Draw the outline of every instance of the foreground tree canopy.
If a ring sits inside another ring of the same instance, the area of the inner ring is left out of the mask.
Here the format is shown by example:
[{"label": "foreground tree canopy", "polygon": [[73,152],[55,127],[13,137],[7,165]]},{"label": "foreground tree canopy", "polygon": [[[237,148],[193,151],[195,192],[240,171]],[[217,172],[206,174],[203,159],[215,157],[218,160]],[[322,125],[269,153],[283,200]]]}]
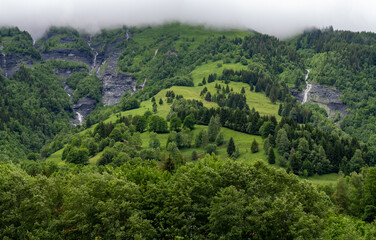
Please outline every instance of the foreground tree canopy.
[{"label": "foreground tree canopy", "polygon": [[0,165],[0,236],[5,239],[30,238],[53,239],[150,239],[155,238],[172,239],[179,237],[190,239],[208,238],[213,239],[238,239],[242,238],[263,239],[271,239],[314,238],[325,229],[325,220],[330,213],[331,204],[325,194],[317,191],[310,183],[300,181],[296,176],[268,167],[263,162],[258,162],[253,165],[229,160],[222,161],[213,155],[178,168],[174,174],[160,170],[153,162],[145,163],[129,163],[117,168],[95,168],[87,166],[80,169],[65,167],[49,177],[41,176],[32,177],[18,167],[11,164]]}]

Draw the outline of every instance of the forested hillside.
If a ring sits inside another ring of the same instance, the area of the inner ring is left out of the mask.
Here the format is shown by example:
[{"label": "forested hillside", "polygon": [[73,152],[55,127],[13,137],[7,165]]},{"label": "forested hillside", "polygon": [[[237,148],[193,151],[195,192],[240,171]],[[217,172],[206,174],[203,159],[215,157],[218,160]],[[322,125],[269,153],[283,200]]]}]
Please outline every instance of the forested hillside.
[{"label": "forested hillside", "polygon": [[[0,79],[0,236],[6,239],[28,238],[45,239],[322,239],[371,239],[375,237],[376,200],[373,191],[376,159],[375,94],[375,34],[334,31],[330,28],[306,32],[287,41],[250,31],[212,29],[204,27],[172,23],[158,26],[105,29],[93,35],[70,28],[51,27],[35,44],[28,33],[14,28],[0,29],[1,74]],[[349,107],[343,120],[329,118],[326,110],[310,102],[301,104],[290,92],[302,92],[305,88],[306,69],[311,69],[308,80],[340,92],[340,101]],[[314,184],[303,179],[321,179],[326,185]]]},{"label": "forested hillside", "polygon": [[342,129],[352,135],[375,147],[376,141],[375,111],[376,75],[376,52],[375,48],[376,38],[376,34],[365,32],[357,33],[346,31],[335,31],[331,28],[321,30],[316,30],[303,34],[292,41],[298,52],[304,59],[307,66],[313,70],[310,76],[312,80],[324,85],[334,86],[338,89],[343,91],[341,97],[342,101],[350,107],[350,113],[341,124]]}]

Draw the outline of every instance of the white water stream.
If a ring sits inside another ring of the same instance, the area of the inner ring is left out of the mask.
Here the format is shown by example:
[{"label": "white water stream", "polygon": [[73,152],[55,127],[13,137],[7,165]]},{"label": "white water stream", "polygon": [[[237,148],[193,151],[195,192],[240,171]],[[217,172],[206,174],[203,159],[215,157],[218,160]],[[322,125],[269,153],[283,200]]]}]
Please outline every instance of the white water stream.
[{"label": "white water stream", "polygon": [[126,33],[126,41],[128,41],[129,37],[129,32],[127,28]]},{"label": "white water stream", "polygon": [[305,78],[306,86],[307,86],[305,90],[304,91],[304,95],[303,99],[302,104],[306,103],[308,99],[308,94],[312,87],[312,83],[311,83],[307,81],[309,74],[311,70],[309,69],[307,69],[307,75],[306,73]]},{"label": "white water stream", "polygon": [[93,63],[90,69],[90,74],[89,72],[90,76],[93,69],[94,70],[96,66],[96,64],[98,53],[95,48],[94,49],[91,45],[92,40],[92,36],[90,36],[90,41],[89,39],[88,44],[91,49],[94,53],[94,56]]},{"label": "white water stream", "polygon": [[7,78],[6,67],[6,56],[3,52],[2,54],[3,58],[2,68],[5,73],[5,77]]},{"label": "white water stream", "polygon": [[78,112],[76,112],[77,118],[79,122],[79,124],[77,125],[82,125],[83,121],[83,115]]},{"label": "white water stream", "polygon": [[104,61],[103,62],[98,68],[96,72],[96,74],[99,74],[103,65],[106,63],[106,60]]}]

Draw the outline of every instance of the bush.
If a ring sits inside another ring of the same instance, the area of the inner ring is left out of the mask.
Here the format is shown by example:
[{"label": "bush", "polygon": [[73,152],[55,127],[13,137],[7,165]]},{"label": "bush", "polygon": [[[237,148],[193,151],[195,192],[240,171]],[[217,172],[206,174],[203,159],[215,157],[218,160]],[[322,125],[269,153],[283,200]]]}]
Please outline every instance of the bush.
[{"label": "bush", "polygon": [[216,155],[217,148],[216,144],[208,144],[206,147],[206,152],[209,154],[215,153]]},{"label": "bush", "polygon": [[251,152],[254,153],[258,152],[259,150],[259,146],[258,142],[254,139],[251,145]]}]

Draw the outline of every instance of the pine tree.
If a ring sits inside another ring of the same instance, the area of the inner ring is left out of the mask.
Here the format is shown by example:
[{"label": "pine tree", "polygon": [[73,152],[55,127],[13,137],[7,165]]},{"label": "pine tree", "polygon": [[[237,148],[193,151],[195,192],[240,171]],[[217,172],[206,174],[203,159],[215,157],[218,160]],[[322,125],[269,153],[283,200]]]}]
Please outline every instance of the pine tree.
[{"label": "pine tree", "polygon": [[284,154],[286,152],[288,153],[290,149],[290,144],[291,144],[287,136],[287,134],[284,128],[283,128],[278,131],[276,139],[276,145],[277,149],[280,154]]},{"label": "pine tree", "polygon": [[191,157],[192,160],[197,160],[197,152],[195,151],[193,151]]},{"label": "pine tree", "polygon": [[212,116],[209,123],[208,128],[209,141],[212,142],[214,142],[215,141],[218,134],[220,130],[221,126],[220,119],[218,115],[214,116]]},{"label": "pine tree", "polygon": [[269,149],[268,156],[268,160],[269,164],[275,164],[275,156],[273,148],[270,147]]},{"label": "pine tree", "polygon": [[167,171],[172,172],[175,170],[176,165],[174,159],[170,156],[164,161],[162,166],[163,170]]},{"label": "pine tree", "polygon": [[162,97],[159,101],[159,105],[163,105],[163,102]]},{"label": "pine tree", "polygon": [[153,112],[156,113],[157,112],[157,108],[158,108],[156,103],[154,101],[153,106]]},{"label": "pine tree", "polygon": [[241,92],[241,94],[245,94],[245,90],[244,87],[242,87]]},{"label": "pine tree", "polygon": [[228,156],[232,156],[232,155],[236,150],[236,148],[232,137],[231,137],[228,144],[227,149]]},{"label": "pine tree", "polygon": [[211,101],[211,93],[209,92],[208,91],[205,97],[205,100],[209,102]]},{"label": "pine tree", "polygon": [[259,150],[259,146],[258,142],[254,139],[251,145],[251,152],[254,153],[258,152]]}]

